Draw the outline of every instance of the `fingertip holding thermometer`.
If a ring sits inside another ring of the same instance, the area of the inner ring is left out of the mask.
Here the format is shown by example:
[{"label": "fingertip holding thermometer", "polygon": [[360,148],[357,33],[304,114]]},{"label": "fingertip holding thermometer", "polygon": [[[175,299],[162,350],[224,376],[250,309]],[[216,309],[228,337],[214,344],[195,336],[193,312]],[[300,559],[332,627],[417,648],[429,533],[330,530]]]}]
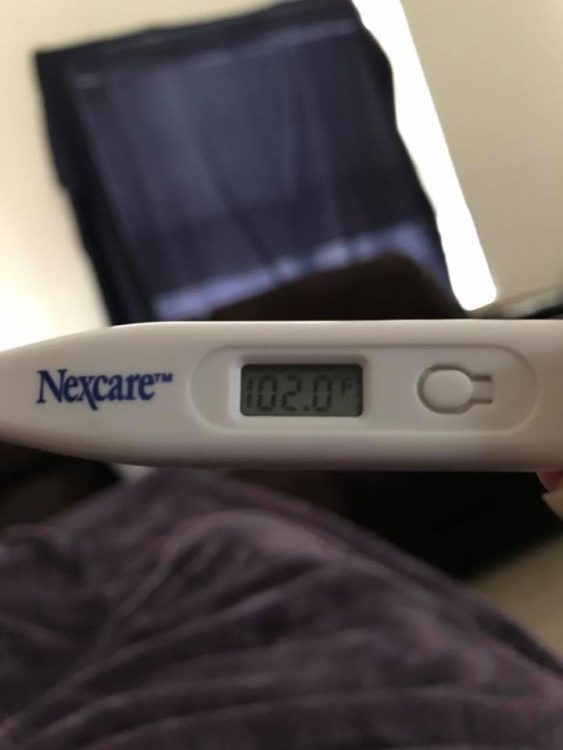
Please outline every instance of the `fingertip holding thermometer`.
[{"label": "fingertip holding thermometer", "polygon": [[113,462],[158,465],[411,469],[475,469],[530,470],[560,467],[563,457],[563,324],[558,321],[449,321],[329,322],[152,323],[118,327],[68,336],[0,353],[0,440],[52,451]]}]

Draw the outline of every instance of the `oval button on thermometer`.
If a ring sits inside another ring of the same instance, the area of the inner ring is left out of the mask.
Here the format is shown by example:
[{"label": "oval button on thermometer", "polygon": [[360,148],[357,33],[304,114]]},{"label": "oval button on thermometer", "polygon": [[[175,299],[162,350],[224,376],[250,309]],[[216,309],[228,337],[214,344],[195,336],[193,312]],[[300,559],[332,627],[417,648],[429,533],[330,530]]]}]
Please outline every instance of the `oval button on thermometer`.
[{"label": "oval button on thermometer", "polygon": [[389,469],[538,469],[559,467],[563,459],[563,323],[559,321],[451,321],[324,322],[154,323],[105,329],[44,342],[0,353],[0,439],[34,447],[113,462],[153,465],[358,468]]},{"label": "oval button on thermometer", "polygon": [[452,367],[435,367],[424,373],[420,380],[419,391],[421,399],[428,408],[438,413],[463,413],[476,404],[492,404],[492,378],[487,375],[472,376],[463,370]]}]

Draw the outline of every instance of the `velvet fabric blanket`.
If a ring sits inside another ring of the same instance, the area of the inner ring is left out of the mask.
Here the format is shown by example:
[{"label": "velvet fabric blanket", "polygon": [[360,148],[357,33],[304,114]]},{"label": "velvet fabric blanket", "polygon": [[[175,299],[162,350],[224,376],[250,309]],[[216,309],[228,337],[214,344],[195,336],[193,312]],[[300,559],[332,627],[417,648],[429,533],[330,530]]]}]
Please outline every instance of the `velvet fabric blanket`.
[{"label": "velvet fabric blanket", "polygon": [[336,517],[221,474],[177,470],[154,472],[139,482],[118,487],[93,498],[49,524],[8,532],[0,541],[0,750],[128,750],[149,749],[232,750],[386,749],[403,750],[563,749],[563,664],[513,624],[437,573]]}]

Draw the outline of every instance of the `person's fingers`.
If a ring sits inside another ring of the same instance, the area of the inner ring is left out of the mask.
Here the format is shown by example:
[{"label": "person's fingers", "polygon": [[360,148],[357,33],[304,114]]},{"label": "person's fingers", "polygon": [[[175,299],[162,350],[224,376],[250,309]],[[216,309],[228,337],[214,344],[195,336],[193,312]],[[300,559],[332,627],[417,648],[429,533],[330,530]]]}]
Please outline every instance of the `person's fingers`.
[{"label": "person's fingers", "polygon": [[540,481],[548,492],[556,490],[563,482],[563,471],[551,471],[545,472],[538,472],[538,476]]},{"label": "person's fingers", "polygon": [[552,511],[563,518],[563,471],[555,472],[539,472],[538,476],[547,491],[543,496],[545,501]]}]

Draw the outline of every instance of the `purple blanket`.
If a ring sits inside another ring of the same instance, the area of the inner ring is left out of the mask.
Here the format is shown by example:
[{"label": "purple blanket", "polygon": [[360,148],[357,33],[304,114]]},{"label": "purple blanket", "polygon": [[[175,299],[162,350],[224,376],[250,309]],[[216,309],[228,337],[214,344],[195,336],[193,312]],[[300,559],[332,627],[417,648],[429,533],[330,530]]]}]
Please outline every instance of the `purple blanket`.
[{"label": "purple blanket", "polygon": [[387,545],[330,515],[216,474],[166,470],[96,498],[49,525],[7,534],[0,544],[0,750],[165,750],[282,750],[392,748],[396,750],[522,750],[563,748],[563,664],[517,627],[470,596],[467,592]]}]

